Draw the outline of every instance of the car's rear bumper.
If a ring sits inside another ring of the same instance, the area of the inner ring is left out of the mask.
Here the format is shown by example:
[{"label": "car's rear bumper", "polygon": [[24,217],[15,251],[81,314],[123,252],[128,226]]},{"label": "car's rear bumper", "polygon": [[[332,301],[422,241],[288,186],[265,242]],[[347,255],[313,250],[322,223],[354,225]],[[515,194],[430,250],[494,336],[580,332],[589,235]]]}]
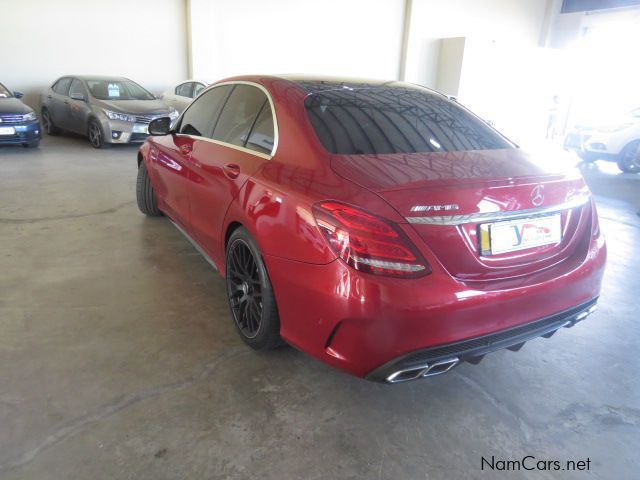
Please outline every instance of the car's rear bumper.
[{"label": "car's rear bumper", "polygon": [[368,380],[390,383],[398,383],[445,373],[462,362],[479,363],[486,354],[502,349],[519,350],[527,341],[540,337],[550,338],[558,329],[571,327],[583,320],[596,309],[597,298],[578,306],[539,320],[491,334],[449,344],[432,347],[409,353],[382,365],[366,376]]},{"label": "car's rear bumper", "polygon": [[2,125],[8,127],[13,127],[15,131],[14,135],[0,135],[0,145],[17,145],[24,144],[36,141],[41,138],[41,127],[39,122],[36,121],[31,123],[15,125],[16,124],[6,125]]},{"label": "car's rear bumper", "polygon": [[[470,285],[457,281],[438,268],[430,275],[417,279],[396,279],[359,273],[337,260],[327,265],[304,264],[266,255],[265,259],[274,288],[281,320],[281,335],[286,341],[321,360],[356,376],[377,378],[379,369],[420,351],[503,333],[511,329],[549,318],[587,303],[598,297],[605,263],[606,251],[603,237],[591,238],[586,255],[580,259],[568,260],[541,273],[507,283],[489,286]],[[483,355],[481,351],[459,353],[467,360]],[[552,331],[570,318],[558,317],[558,322],[549,326]],[[531,335],[538,336],[548,332],[535,330]],[[515,345],[524,341],[517,337]],[[498,349],[503,344],[493,343]]]}]

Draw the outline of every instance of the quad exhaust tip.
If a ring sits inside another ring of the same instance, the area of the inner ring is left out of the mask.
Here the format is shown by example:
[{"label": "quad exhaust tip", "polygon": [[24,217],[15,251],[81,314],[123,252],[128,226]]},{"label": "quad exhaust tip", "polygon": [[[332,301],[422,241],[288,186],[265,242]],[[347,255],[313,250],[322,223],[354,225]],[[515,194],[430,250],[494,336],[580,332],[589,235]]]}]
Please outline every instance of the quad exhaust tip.
[{"label": "quad exhaust tip", "polygon": [[434,376],[446,373],[456,366],[461,361],[456,357],[439,361],[432,363],[396,371],[387,377],[386,380],[389,383],[399,383],[414,380],[421,378]]},{"label": "quad exhaust tip", "polygon": [[[438,375],[446,373],[460,363],[460,359],[456,356],[451,358],[396,371],[391,374],[385,379],[387,383],[400,383]],[[582,311],[553,330],[541,335],[542,337],[547,338],[551,337],[560,328],[568,328],[583,320],[597,309],[597,305],[593,304],[587,309]],[[522,342],[506,347],[508,350],[517,351],[526,343]],[[477,365],[484,356],[483,355],[465,360]]]}]

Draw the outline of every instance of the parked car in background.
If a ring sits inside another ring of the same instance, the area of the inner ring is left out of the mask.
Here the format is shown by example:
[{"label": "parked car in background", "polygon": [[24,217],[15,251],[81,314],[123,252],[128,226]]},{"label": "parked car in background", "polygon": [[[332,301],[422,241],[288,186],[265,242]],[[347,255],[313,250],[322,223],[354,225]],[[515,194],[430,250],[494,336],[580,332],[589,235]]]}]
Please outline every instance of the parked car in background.
[{"label": "parked car in background", "polygon": [[344,371],[376,381],[396,383],[444,373],[463,361],[478,363],[485,354],[501,348],[517,350],[527,341],[578,323],[595,310],[605,263],[605,246],[591,194],[579,172],[556,158],[536,158],[526,153],[465,108],[434,91],[407,83],[294,77],[245,76],[222,81],[203,91],[173,125],[169,118],[156,119],[148,126],[152,136],[140,148],[138,158],[137,199],[140,210],[151,217],[166,214],[225,276],[230,314],[242,339],[254,349],[267,349],[283,340]]},{"label": "parked car in background", "polygon": [[148,125],[153,119],[161,117],[177,118],[179,114],[176,109],[168,106],[145,89],[131,80],[121,77],[91,76],[64,76],[59,79],[41,95],[43,129],[50,135],[54,135],[64,130],[88,136],[92,147],[101,148],[116,143],[131,143],[142,142],[148,137]]},{"label": "parked car in background", "polygon": [[203,91],[210,82],[192,80],[188,80],[177,85],[161,94],[160,98],[165,101],[168,105],[173,107],[181,113],[201,91]]},{"label": "parked car in background", "polygon": [[20,92],[12,92],[0,83],[0,145],[22,145],[25,147],[38,147],[41,136],[41,126],[37,115],[34,110],[25,104],[20,100],[24,95]]},{"label": "parked car in background", "polygon": [[565,148],[575,150],[584,161],[589,162],[600,160],[615,161],[621,171],[629,173],[640,173],[640,108],[636,108],[615,123],[600,127],[578,126],[567,134],[564,144]]}]

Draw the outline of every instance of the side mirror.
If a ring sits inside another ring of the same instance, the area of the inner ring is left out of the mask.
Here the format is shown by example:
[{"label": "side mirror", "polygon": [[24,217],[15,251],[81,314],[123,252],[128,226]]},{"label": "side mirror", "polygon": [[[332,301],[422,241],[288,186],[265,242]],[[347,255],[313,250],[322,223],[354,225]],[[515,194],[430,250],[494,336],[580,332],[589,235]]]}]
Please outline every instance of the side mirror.
[{"label": "side mirror", "polygon": [[24,93],[18,91],[14,91],[13,93],[15,97],[15,98],[19,99],[23,97],[24,95]]},{"label": "side mirror", "polygon": [[86,101],[85,95],[81,93],[74,93],[70,95],[70,98],[74,100],[85,101]]},{"label": "side mirror", "polygon": [[159,136],[166,135],[170,133],[171,129],[171,119],[168,117],[161,117],[153,120],[149,123],[148,130],[150,135]]}]

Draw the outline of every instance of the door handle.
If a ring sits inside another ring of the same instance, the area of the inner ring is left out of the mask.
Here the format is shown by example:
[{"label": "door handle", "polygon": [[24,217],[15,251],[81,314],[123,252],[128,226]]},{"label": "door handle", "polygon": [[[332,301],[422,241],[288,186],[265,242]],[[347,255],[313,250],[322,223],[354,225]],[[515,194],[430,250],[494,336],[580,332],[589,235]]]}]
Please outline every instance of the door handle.
[{"label": "door handle", "polygon": [[193,148],[192,144],[182,144],[184,145],[180,145],[179,149],[181,153],[185,155],[189,155],[192,152]]},{"label": "door handle", "polygon": [[50,99],[52,98],[52,95],[47,95],[47,98]]},{"label": "door handle", "polygon": [[223,171],[226,176],[231,179],[235,179],[240,175],[241,171],[239,165],[235,164],[227,164],[223,167]]}]

